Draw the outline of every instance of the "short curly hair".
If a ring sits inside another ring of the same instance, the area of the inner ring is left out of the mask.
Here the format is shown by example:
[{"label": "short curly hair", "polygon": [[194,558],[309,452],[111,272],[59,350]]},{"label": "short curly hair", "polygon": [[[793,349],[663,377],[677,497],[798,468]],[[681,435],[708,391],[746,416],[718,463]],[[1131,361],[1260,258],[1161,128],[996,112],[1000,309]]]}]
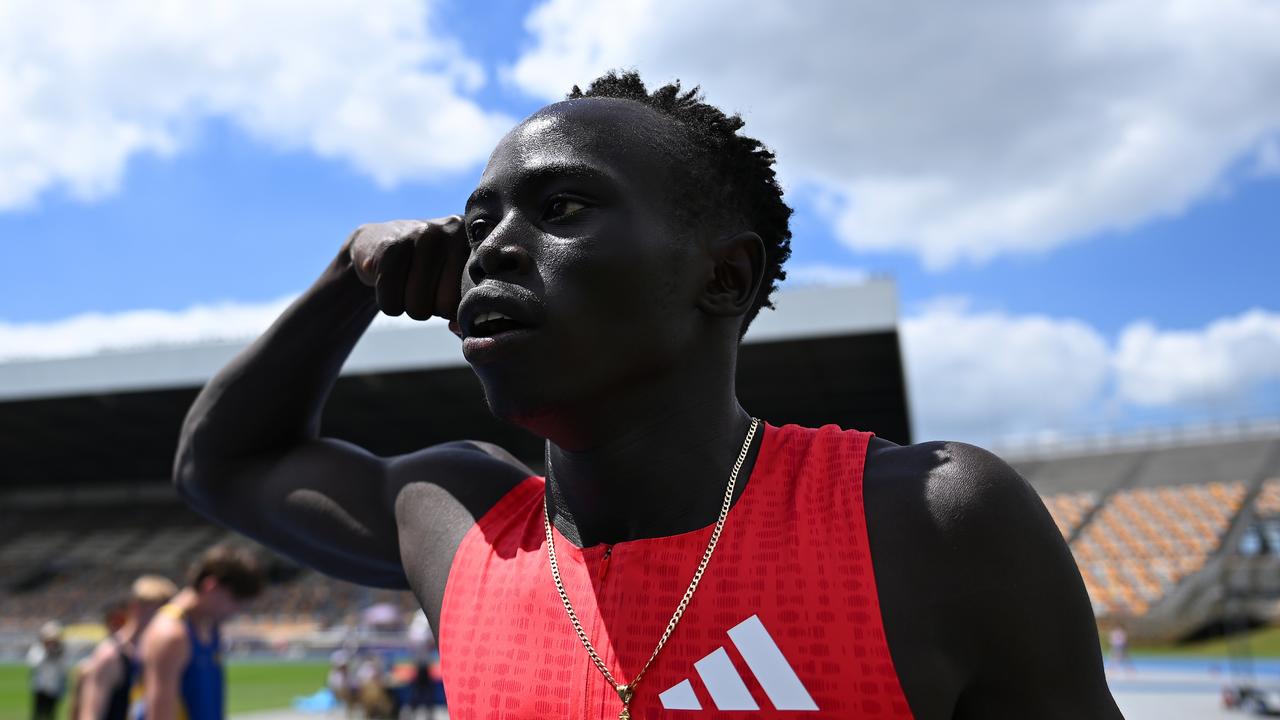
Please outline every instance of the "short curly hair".
[{"label": "short curly hair", "polygon": [[681,208],[683,217],[713,222],[723,229],[750,230],[761,236],[765,250],[765,266],[761,289],[747,313],[740,330],[741,337],[763,306],[773,308],[771,297],[786,274],[782,267],[791,253],[789,220],[794,210],[786,204],[774,170],[775,156],[760,140],[737,133],[746,124],[738,114],[729,115],[704,101],[700,86],[685,90],[678,79],[649,93],[637,71],[610,71],[591,82],[586,91],[574,86],[566,99],[598,97],[629,100],[641,103],[667,116],[683,129],[694,156],[682,181],[692,192],[683,193],[683,197],[694,198],[695,206]]}]

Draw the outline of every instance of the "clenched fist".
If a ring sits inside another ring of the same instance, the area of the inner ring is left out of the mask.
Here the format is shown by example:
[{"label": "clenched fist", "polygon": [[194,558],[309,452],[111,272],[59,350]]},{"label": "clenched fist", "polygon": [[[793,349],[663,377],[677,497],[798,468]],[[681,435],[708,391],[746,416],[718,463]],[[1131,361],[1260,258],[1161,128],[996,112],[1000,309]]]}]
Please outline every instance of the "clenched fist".
[{"label": "clenched fist", "polygon": [[425,320],[434,314],[455,321],[460,298],[461,275],[469,252],[462,219],[455,215],[426,221],[404,220],[362,225],[348,238],[346,248],[360,281],[374,288],[378,308],[388,315],[397,316],[404,312],[416,320]]}]

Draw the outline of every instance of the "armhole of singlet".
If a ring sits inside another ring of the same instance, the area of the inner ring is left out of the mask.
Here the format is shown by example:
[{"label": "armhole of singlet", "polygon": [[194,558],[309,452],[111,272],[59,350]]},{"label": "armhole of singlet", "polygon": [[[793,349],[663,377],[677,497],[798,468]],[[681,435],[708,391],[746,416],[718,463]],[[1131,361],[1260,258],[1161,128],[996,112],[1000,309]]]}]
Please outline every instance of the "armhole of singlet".
[{"label": "armhole of singlet", "polygon": [[437,641],[442,648],[446,631],[445,619],[452,614],[450,608],[452,601],[451,584],[457,575],[456,571],[460,563],[469,555],[471,546],[478,542],[482,542],[485,530],[510,517],[511,512],[532,502],[534,498],[541,498],[544,492],[545,480],[539,476],[529,476],[506,493],[489,509],[475,521],[462,538],[451,562],[442,597]]},{"label": "armhole of singlet", "polygon": [[870,524],[865,497],[866,466],[870,443],[874,436],[873,432],[862,432],[860,440],[860,457],[856,461],[857,481],[851,489],[852,499],[860,506],[862,522],[859,528],[861,542],[865,552],[867,564],[871,571],[867,581],[872,591],[870,595],[881,642],[886,659],[892,669],[894,680],[898,687],[898,694],[907,705],[908,716],[914,717],[907,699],[890,645],[881,605],[878,581],[876,577],[876,559],[871,544],[869,529]]},{"label": "armhole of singlet", "polygon": [[[534,497],[542,498],[546,480],[540,476],[529,476],[514,486],[483,514],[477,519],[461,540],[450,567],[451,574],[464,548],[474,542],[477,535],[483,535],[484,531],[493,529],[498,523],[509,519],[512,511],[532,502]],[[448,595],[446,579],[446,597]]]}]

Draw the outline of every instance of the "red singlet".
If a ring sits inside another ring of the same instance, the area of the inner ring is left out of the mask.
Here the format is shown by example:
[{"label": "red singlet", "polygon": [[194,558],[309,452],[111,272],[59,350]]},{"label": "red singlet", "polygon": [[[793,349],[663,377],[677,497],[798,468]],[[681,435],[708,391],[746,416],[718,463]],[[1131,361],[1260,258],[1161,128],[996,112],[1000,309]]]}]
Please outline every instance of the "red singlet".
[{"label": "red singlet", "polygon": [[[673,635],[640,684],[631,705],[633,718],[846,718],[894,720],[912,717],[891,661],[882,624],[864,518],[862,479],[869,434],[828,427],[766,426],[762,446],[745,489],[729,513],[723,534],[699,587]],[[526,479],[497,503],[463,539],[452,566],[443,602],[439,646],[451,718],[616,718],[622,705],[577,638],[550,577],[543,522],[543,478]],[[707,544],[713,526],[677,535],[578,549],[556,532],[556,548],[566,590],[597,652],[620,682],[628,682],[647,660],[688,585]]]}]

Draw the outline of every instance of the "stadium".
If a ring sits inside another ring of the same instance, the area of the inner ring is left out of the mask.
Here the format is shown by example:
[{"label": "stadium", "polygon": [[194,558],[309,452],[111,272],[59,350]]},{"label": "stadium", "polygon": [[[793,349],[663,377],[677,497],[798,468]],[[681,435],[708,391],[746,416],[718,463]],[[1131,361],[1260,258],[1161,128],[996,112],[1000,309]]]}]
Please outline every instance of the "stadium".
[{"label": "stadium", "polygon": [[[102,608],[142,572],[160,572],[179,579],[187,563],[204,549],[237,536],[186,509],[170,486],[169,471],[180,421],[202,383],[240,349],[244,340],[119,350],[89,356],[0,363],[0,662],[19,662],[40,623],[53,619],[66,624],[81,649],[100,635]],[[1003,454],[1040,494],[1077,560],[1103,633],[1122,626],[1136,644],[1171,644],[1267,625],[1280,609],[1280,426],[1255,424],[1237,427],[1189,429],[1003,449]],[[778,300],[778,311],[764,314],[744,342],[738,381],[743,405],[771,423],[836,424],[870,430],[899,443],[912,441],[894,283],[878,278],[854,286],[791,288]],[[327,407],[324,432],[388,455],[461,437],[489,440],[513,449],[536,468],[541,458],[541,442],[490,417],[478,384],[442,322],[377,327],[366,336],[348,362]],[[297,690],[321,687],[326,657],[358,636],[360,641],[401,648],[416,607],[409,594],[374,590],[332,580],[272,554],[269,591],[227,630],[231,657],[288,659],[299,667]],[[285,697],[239,705],[240,710],[271,706]]]},{"label": "stadium", "polygon": [[567,0],[157,3],[21,0],[0,5],[0,237],[6,253],[0,296],[0,720],[284,720],[697,717],[1216,720],[1280,713],[1280,108],[1280,2],[792,3]]}]

